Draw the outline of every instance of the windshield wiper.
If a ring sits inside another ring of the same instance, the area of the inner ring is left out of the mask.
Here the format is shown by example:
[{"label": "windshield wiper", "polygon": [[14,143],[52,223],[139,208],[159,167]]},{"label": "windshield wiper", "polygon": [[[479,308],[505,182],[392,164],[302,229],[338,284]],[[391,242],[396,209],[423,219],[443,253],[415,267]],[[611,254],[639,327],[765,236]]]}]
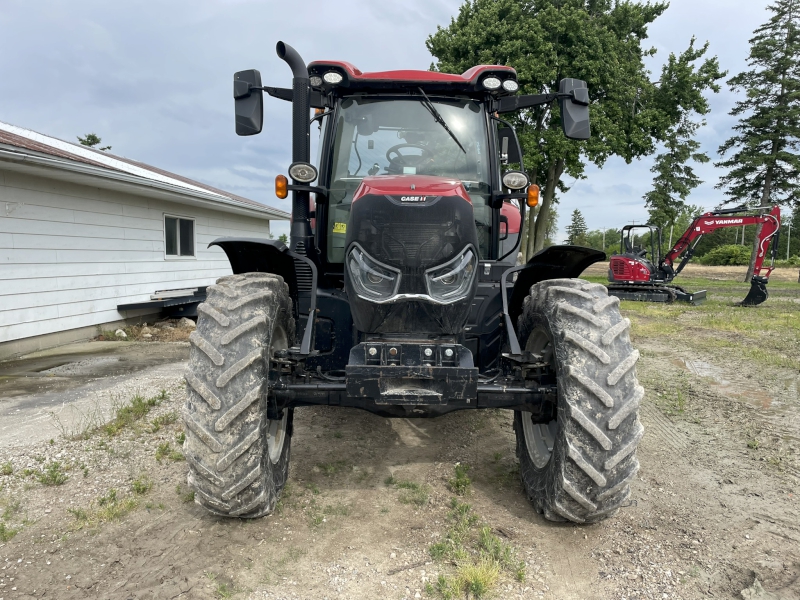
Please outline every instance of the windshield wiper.
[{"label": "windshield wiper", "polygon": [[420,99],[423,104],[431,114],[436,122],[442,125],[442,126],[448,133],[462,151],[466,154],[466,151],[455,135],[448,126],[443,118],[424,91],[421,87],[418,88],[424,99]]}]

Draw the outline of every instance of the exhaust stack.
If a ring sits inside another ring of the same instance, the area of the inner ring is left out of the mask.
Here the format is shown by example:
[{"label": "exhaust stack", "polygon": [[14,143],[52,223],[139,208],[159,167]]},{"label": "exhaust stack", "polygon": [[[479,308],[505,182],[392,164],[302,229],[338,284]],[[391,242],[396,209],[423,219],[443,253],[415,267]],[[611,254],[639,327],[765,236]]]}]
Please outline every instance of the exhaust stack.
[{"label": "exhaust stack", "polygon": [[[310,162],[310,125],[309,121],[310,101],[310,87],[308,71],[306,64],[295,49],[289,45],[279,40],[276,46],[277,55],[289,65],[293,72],[292,129],[292,162]],[[291,238],[290,246],[293,250],[305,255],[311,238],[311,231],[309,217],[309,191],[294,191],[292,205],[292,222],[290,234]]]}]

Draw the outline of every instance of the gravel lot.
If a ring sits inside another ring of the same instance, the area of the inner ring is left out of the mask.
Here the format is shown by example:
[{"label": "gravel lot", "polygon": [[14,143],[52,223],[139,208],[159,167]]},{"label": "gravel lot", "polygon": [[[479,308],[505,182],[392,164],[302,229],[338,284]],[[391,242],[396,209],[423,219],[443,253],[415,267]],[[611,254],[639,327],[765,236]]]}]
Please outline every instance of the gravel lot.
[{"label": "gravel lot", "polygon": [[[189,350],[173,344],[178,360],[124,374],[111,385],[85,381],[69,389],[70,405],[90,399],[103,419],[75,421],[66,440],[51,421],[37,420],[37,434],[24,438],[0,435],[0,598],[225,598],[282,599],[439,598],[437,578],[456,569],[448,560],[433,560],[430,548],[452,532],[455,465],[469,466],[465,495],[454,497],[475,518],[468,541],[485,525],[525,567],[522,582],[513,571],[502,571],[490,594],[494,598],[606,599],[685,598],[800,598],[800,425],[798,391],[800,384],[800,286],[775,286],[769,301],[756,310],[733,308],[748,286],[715,285],[710,273],[693,272],[691,277],[706,276],[711,302],[700,308],[624,304],[624,312],[633,322],[634,344],[642,353],[637,372],[648,392],[641,411],[646,434],[639,451],[641,466],[630,505],[606,522],[585,527],[549,523],[534,513],[519,485],[510,413],[463,411],[432,420],[388,420],[355,410],[312,408],[296,410],[290,482],[276,514],[256,521],[224,520],[207,515],[186,493],[179,413],[185,396],[180,372]],[[5,424],[13,402],[25,422],[24,396],[0,397],[0,417]],[[131,410],[118,411],[138,395]]]}]

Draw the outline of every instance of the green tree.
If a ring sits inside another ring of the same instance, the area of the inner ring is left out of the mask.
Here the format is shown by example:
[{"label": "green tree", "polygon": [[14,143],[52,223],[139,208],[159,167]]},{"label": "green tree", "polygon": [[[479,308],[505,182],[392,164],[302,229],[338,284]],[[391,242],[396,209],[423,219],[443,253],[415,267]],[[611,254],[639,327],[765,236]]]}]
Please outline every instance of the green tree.
[{"label": "green tree", "polygon": [[[684,101],[671,103],[677,107],[677,120],[664,138],[664,152],[658,155],[651,170],[654,174],[653,189],[644,196],[650,217],[649,222],[665,227],[673,226],[678,216],[687,206],[685,201],[692,190],[702,183],[690,163],[706,163],[710,160],[707,154],[700,151],[700,144],[695,138],[696,131],[705,124],[704,120],[694,120],[694,115],[707,115],[710,111],[708,100],[702,95],[690,94]],[[681,81],[692,81],[695,62],[701,59],[708,47],[695,48],[693,38],[689,48],[678,57],[672,53],[663,68],[659,84],[664,85],[680,94],[685,92],[681,89]],[[697,74],[708,83],[708,88],[717,93],[721,87],[714,82],[723,76],[715,63],[706,62],[697,69]]]},{"label": "green tree", "polygon": [[[82,137],[78,136],[77,138],[80,144],[85,146],[94,148],[94,147],[99,145],[103,140],[94,133],[90,133]],[[111,146],[97,148],[102,151],[106,151],[111,149]]]},{"label": "green tree", "polygon": [[586,245],[586,236],[588,229],[584,218],[579,209],[575,209],[572,213],[570,225],[566,227],[568,237],[565,241],[566,244],[575,245]]},{"label": "green tree", "polygon": [[[549,215],[559,193],[566,191],[561,175],[582,178],[587,161],[601,167],[609,156],[619,156],[628,162],[638,157],[651,154],[678,124],[685,110],[697,105],[705,90],[720,76],[716,58],[706,59],[699,68],[675,69],[675,78],[658,85],[651,82],[643,59],[656,51],[641,46],[647,35],[647,27],[667,9],[666,1],[643,4],[617,0],[467,0],[446,28],[439,27],[427,40],[427,48],[438,61],[431,67],[440,71],[460,73],[477,64],[501,64],[516,67],[522,94],[556,91],[561,78],[572,77],[588,81],[591,100],[592,138],[586,141],[567,140],[560,131],[560,116],[557,104],[524,110],[508,118],[517,129],[531,180],[542,188],[541,207],[523,229],[522,254],[525,259],[544,246]],[[694,49],[699,58],[706,50]]]},{"label": "green tree", "polygon": [[281,234],[280,234],[278,238],[279,241],[285,244],[288,244],[289,242],[288,235],[285,233]]},{"label": "green tree", "polygon": [[[750,205],[769,206],[776,203],[787,205],[800,203],[800,78],[800,0],[778,0],[767,8],[773,15],[767,22],[756,29],[750,41],[749,69],[730,79],[728,83],[734,91],[744,91],[746,98],[736,103],[730,114],[741,118],[734,128],[735,134],[719,147],[719,154],[724,156],[732,151],[730,157],[715,164],[729,170],[720,180],[716,187],[725,190],[729,203],[746,203]],[[761,229],[760,225],[757,230],[746,281],[752,277],[757,250],[757,240]]]},{"label": "green tree", "polygon": [[620,247],[620,231],[612,228],[591,230],[586,233],[584,245],[591,248],[606,252],[608,255],[618,252]]}]

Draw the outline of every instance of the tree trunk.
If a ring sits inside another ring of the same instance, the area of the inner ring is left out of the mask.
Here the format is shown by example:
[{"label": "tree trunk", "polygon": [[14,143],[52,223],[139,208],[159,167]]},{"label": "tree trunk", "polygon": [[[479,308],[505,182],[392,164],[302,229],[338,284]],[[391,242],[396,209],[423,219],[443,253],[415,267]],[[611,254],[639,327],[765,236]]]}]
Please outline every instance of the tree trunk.
[{"label": "tree trunk", "polygon": [[[754,273],[755,264],[759,250],[760,238],[763,227],[763,222],[756,225],[755,235],[748,269],[744,282],[750,282]],[[767,167],[767,172],[765,177],[760,207],[770,206],[770,196],[773,173],[774,164]],[[777,152],[777,139],[773,143],[773,157]]]},{"label": "tree trunk", "polygon": [[546,240],[548,220],[557,184],[563,171],[565,163],[565,159],[559,159],[549,165],[547,179],[538,214],[535,223],[532,241],[529,234],[528,246],[529,250],[529,256],[542,249]]}]

